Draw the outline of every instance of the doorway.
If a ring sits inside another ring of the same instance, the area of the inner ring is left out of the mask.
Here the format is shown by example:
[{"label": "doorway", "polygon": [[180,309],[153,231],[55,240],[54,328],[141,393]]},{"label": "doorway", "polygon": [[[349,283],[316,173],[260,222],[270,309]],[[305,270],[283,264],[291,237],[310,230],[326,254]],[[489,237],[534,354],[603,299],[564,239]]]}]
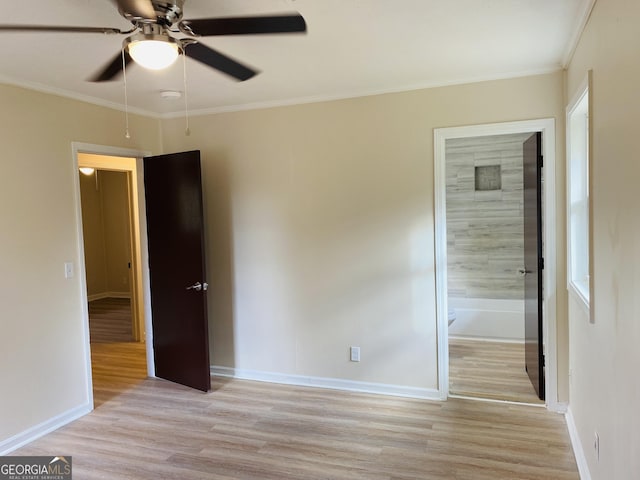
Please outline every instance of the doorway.
[{"label": "doorway", "polygon": [[[144,336],[138,327],[139,323],[135,317],[137,313],[131,306],[137,303],[137,298],[133,298],[132,287],[134,275],[132,258],[135,244],[132,234],[130,176],[127,171],[109,170],[81,167],[79,175],[81,199],[87,295],[88,293],[91,343],[110,343],[144,341]],[[87,155],[83,153],[80,163]]]},{"label": "doorway", "polygon": [[[86,280],[82,294],[85,318],[88,371],[92,371],[90,397],[96,407],[148,376],[154,376],[151,318],[148,306],[150,297],[148,271],[143,268],[143,259],[147,257],[146,236],[146,220],[144,214],[144,190],[141,174],[142,158],[146,153],[101,146],[73,143],[73,155],[77,168],[91,168],[91,175],[84,175],[78,171],[77,204],[81,260],[78,271]],[[89,243],[96,234],[86,222],[96,224],[103,235],[102,244],[97,246]],[[94,275],[96,257],[102,264],[104,278]],[[82,205],[83,200],[97,205]]]},{"label": "doorway", "polygon": [[[533,132],[542,132],[544,139],[544,184],[543,214],[546,224],[555,224],[554,119],[438,129],[434,130],[436,227],[436,275],[438,334],[439,388],[442,398],[457,394],[514,401],[513,397],[501,398],[491,392],[477,392],[483,372],[477,365],[494,366],[504,374],[497,385],[487,387],[496,390],[503,388],[504,375],[514,357],[521,367],[519,386],[514,386],[514,391],[530,387],[524,368],[524,346],[523,304],[517,270],[523,266],[514,253],[509,260],[513,265],[505,265],[500,256],[500,247],[495,249],[496,258],[491,261],[489,253],[469,255],[468,229],[470,225],[463,219],[465,207],[454,203],[465,195],[479,196],[480,206],[492,208],[491,203],[500,196],[513,199],[523,194],[507,184],[504,190],[499,183],[503,177],[509,181],[509,176],[499,174],[502,164],[485,153],[494,147],[483,148],[471,168],[466,167],[463,183],[472,191],[466,194],[457,192],[447,197],[447,187],[452,185],[452,180],[448,174],[447,147],[458,146],[458,152],[449,151],[455,161],[460,162],[465,155],[454,156],[469,150],[466,146],[498,138],[519,142]],[[555,311],[555,241],[553,229],[544,229],[543,245],[548,267],[544,271],[545,290],[543,296],[544,326],[544,344],[548,352],[546,369],[548,374],[545,380],[548,408],[557,409]],[[460,386],[452,382],[461,365],[450,363],[450,352],[458,359],[466,360],[472,368],[466,372],[473,385],[468,391],[459,391]],[[499,220],[501,227],[488,229],[485,221],[479,222],[485,230],[481,245],[495,246],[497,240],[488,238],[509,226],[510,222]],[[459,251],[455,252],[455,240],[448,237],[447,231],[455,238],[455,227],[460,227]],[[465,284],[461,279],[462,273],[475,273],[477,278]],[[473,322],[472,318],[487,313],[489,322]],[[458,258],[453,259],[453,266],[448,261],[448,246]],[[518,176],[507,161],[505,165],[510,175]],[[448,201],[460,209],[448,211]],[[496,204],[492,207],[500,209],[502,215],[506,206]],[[449,344],[450,331],[457,342]],[[490,274],[486,271],[489,263],[495,271]],[[496,277],[487,283],[487,274]],[[511,234],[503,232],[502,238],[508,238]]]},{"label": "doorway", "polygon": [[520,273],[524,267],[524,170],[523,145],[533,132],[477,137],[455,138],[446,140],[446,197],[449,349],[450,379],[449,392],[456,395],[529,403],[541,403],[525,372],[525,313],[524,276]]}]

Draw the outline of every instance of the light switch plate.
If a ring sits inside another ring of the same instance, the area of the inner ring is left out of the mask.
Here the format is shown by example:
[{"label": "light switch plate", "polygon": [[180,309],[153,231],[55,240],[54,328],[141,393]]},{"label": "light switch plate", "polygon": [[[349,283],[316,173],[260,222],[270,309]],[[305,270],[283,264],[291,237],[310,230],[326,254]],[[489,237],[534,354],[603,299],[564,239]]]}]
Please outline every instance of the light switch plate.
[{"label": "light switch plate", "polygon": [[65,262],[64,267],[64,274],[66,279],[72,278],[74,275],[74,266],[72,262]]},{"label": "light switch plate", "polygon": [[355,346],[351,346],[353,347],[350,347],[350,360],[353,362],[359,362],[360,360],[360,347]]}]

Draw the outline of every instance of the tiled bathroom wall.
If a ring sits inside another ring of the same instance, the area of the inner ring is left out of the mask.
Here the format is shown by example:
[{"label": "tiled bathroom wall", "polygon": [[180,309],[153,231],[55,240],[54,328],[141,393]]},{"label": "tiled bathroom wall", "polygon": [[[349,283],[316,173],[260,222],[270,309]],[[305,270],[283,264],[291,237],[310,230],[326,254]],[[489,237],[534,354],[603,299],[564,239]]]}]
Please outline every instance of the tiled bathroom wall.
[{"label": "tiled bathroom wall", "polygon": [[450,297],[490,299],[523,299],[523,280],[516,271],[523,266],[523,185],[522,144],[531,134],[503,135],[446,140],[446,198],[448,277],[448,293]]}]

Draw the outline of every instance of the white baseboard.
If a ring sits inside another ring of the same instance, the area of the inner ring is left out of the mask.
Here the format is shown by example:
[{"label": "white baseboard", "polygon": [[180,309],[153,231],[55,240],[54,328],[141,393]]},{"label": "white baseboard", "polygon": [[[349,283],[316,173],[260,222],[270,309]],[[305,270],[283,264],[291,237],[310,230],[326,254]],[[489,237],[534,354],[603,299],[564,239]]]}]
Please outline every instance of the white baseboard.
[{"label": "white baseboard", "polygon": [[566,414],[568,409],[568,405],[567,402],[558,402],[560,401],[553,402],[549,400],[548,399],[547,408],[551,411],[552,411],[556,413],[565,415]]},{"label": "white baseboard", "polygon": [[87,414],[93,410],[93,405],[86,403],[54,417],[30,428],[6,440],[0,442],[0,456],[6,455],[15,450],[65,425]]},{"label": "white baseboard", "polygon": [[579,473],[581,480],[591,480],[591,477],[583,447],[580,440],[571,409],[568,406],[565,416],[566,421],[571,442]]},{"label": "white baseboard", "polygon": [[118,292],[110,291],[112,292],[107,292],[107,298],[126,298],[130,300],[131,296],[130,292]]},{"label": "white baseboard", "polygon": [[439,390],[386,384],[356,381],[333,378],[283,374],[261,371],[241,369],[219,366],[211,366],[210,370],[212,375],[217,376],[273,383],[330,389],[386,395],[421,399],[442,401]]},{"label": "white baseboard", "polygon": [[87,298],[89,302],[102,299],[109,298],[131,298],[131,294],[128,292],[104,292],[101,293],[90,295]]}]

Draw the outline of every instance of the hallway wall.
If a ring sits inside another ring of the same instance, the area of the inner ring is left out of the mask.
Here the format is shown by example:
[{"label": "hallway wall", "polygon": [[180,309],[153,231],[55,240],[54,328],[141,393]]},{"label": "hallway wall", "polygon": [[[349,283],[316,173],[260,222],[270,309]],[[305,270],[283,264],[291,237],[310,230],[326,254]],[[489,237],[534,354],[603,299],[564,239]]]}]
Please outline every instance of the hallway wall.
[{"label": "hallway wall", "polygon": [[109,297],[130,297],[130,272],[129,263],[131,259],[128,180],[126,172],[97,170],[91,175],[79,174],[82,203],[82,214],[88,300]]}]

